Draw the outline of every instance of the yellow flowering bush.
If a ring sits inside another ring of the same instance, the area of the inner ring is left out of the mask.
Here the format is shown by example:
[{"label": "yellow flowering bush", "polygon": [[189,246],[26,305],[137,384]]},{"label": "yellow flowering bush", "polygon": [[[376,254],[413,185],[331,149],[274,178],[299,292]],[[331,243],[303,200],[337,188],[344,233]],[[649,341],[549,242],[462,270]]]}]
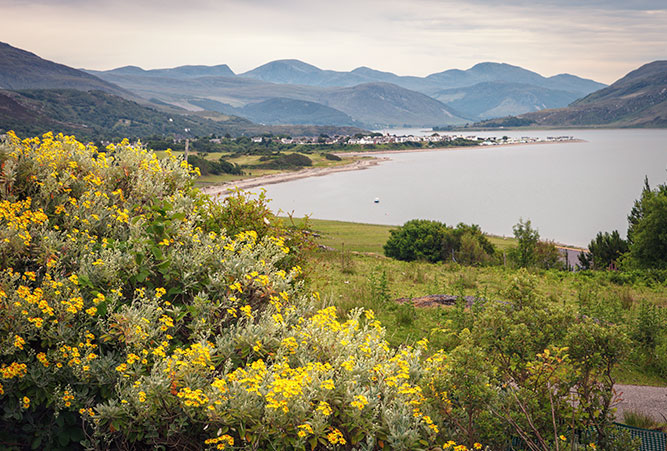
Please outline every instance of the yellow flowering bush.
[{"label": "yellow flowering bush", "polygon": [[[446,396],[427,402],[424,395],[445,358],[424,358],[423,347],[391,349],[385,340],[385,331],[370,311],[356,310],[344,319],[303,286],[301,270],[289,245],[292,241],[268,211],[253,217],[263,204],[246,203],[239,194],[227,206],[214,203],[192,186],[193,168],[172,156],[159,160],[153,154],[126,141],[100,149],[61,135],[21,140],[10,132],[0,146],[0,411],[0,443],[14,443],[16,448],[127,447],[163,446],[184,449],[429,449],[449,443],[442,428]],[[233,212],[251,212],[240,226]]]}]

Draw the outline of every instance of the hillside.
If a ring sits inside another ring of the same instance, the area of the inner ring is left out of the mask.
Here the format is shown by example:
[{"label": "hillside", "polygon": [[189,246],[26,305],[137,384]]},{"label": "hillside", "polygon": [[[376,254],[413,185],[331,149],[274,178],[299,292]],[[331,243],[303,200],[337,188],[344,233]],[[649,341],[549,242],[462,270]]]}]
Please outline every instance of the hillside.
[{"label": "hillside", "polygon": [[139,137],[157,134],[161,135],[170,134],[183,135],[186,128],[190,130],[191,136],[226,133],[239,134],[246,127],[255,125],[244,119],[231,117],[225,122],[218,122],[193,116],[173,115],[151,109],[111,94],[100,91],[80,91],[71,89],[0,91],[0,131],[13,130],[20,134],[33,135],[48,131],[61,132],[89,138]]},{"label": "hillside", "polygon": [[566,105],[579,98],[579,94],[571,92],[544,88],[538,86],[526,84],[503,82],[483,82],[472,86],[439,91],[432,96],[465,115],[478,119],[486,119],[511,115],[517,111],[531,112]]},{"label": "hillside", "polygon": [[429,126],[441,124],[460,124],[468,121],[459,114],[444,104],[428,96],[388,83],[366,83],[354,87],[337,89],[333,95],[326,95],[321,98],[322,103],[337,109],[366,124],[370,124],[375,127],[395,125],[404,126]]},{"label": "hillside", "polygon": [[568,107],[520,115],[516,117],[484,122],[475,125],[488,127],[517,125],[558,127],[581,126],[630,127],[667,127],[667,61],[657,61],[645,65],[631,72],[608,87],[595,92],[573,103]]},{"label": "hillside", "polygon": [[360,124],[370,127],[377,125],[422,125],[461,124],[469,121],[442,103],[421,93],[386,83],[366,83],[351,87],[328,87],[273,83],[245,77],[207,77],[176,78],[134,73],[109,71],[98,74],[105,80],[117,84],[146,98],[157,100],[191,110],[205,108],[239,115],[268,124],[287,123],[303,123],[314,113],[310,123],[327,123],[331,125],[345,126]]},{"label": "hillside", "polygon": [[83,91],[98,90],[134,99],[135,95],[115,85],[88,73],[60,64],[45,60],[34,54],[14,47],[8,44],[0,42],[0,89],[14,90],[29,89],[74,89]]},{"label": "hillside", "polygon": [[187,136],[223,135],[228,133],[233,136],[248,135],[279,134],[315,136],[322,134],[351,134],[364,131],[356,127],[308,126],[262,126],[241,118],[217,113],[181,115],[158,111],[101,91],[64,90],[32,90],[14,91],[0,90],[0,133],[12,130],[23,136],[31,136],[51,131],[77,135],[86,139],[109,139],[121,137],[145,137],[155,135],[165,135],[186,136],[185,129],[189,130]]}]

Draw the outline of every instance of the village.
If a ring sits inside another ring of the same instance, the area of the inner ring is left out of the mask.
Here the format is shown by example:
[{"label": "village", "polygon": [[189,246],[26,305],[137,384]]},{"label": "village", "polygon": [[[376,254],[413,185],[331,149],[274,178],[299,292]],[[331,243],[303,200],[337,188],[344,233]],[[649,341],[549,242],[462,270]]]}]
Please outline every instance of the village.
[{"label": "village", "polygon": [[[358,134],[353,136],[337,135],[330,137],[325,135],[317,136],[283,137],[278,140],[283,144],[322,145],[379,145],[412,143],[425,144],[445,143],[450,144],[457,141],[477,142],[478,145],[488,146],[512,144],[523,144],[549,142],[563,142],[576,140],[573,136],[549,136],[545,138],[531,137],[511,137],[507,136],[497,137],[484,137],[473,135],[460,135],[434,133],[430,135],[398,135],[386,133],[372,133],[367,135]],[[275,138],[258,136],[251,138],[253,143],[260,143],[266,140],[275,140]]]}]

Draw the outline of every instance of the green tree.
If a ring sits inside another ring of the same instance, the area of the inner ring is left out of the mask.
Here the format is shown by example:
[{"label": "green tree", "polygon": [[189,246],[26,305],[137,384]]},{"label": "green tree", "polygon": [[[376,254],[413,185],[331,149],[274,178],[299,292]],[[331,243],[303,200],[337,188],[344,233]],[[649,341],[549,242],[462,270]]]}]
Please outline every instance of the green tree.
[{"label": "green tree", "polygon": [[423,260],[431,262],[436,262],[442,259],[441,249],[443,240],[447,232],[446,225],[438,221],[415,219],[407,222],[402,226],[390,232],[390,237],[383,247],[385,255],[389,257],[404,261]]},{"label": "green tree", "polygon": [[652,191],[646,182],[641,197],[635,204],[628,218],[629,223],[628,236],[631,261],[640,268],[656,268],[667,269],[667,185],[661,185]]},{"label": "green tree", "polygon": [[520,219],[518,223],[513,226],[513,233],[518,242],[518,246],[510,254],[518,267],[529,267],[534,265],[536,260],[536,250],[539,239],[539,234],[537,230],[532,228],[531,221]]},{"label": "green tree", "polygon": [[599,232],[593,240],[588,244],[588,252],[580,254],[579,259],[580,266],[584,269],[605,269],[616,263],[620,257],[628,251],[628,242],[620,237],[619,232],[615,230],[611,233],[605,232]]}]

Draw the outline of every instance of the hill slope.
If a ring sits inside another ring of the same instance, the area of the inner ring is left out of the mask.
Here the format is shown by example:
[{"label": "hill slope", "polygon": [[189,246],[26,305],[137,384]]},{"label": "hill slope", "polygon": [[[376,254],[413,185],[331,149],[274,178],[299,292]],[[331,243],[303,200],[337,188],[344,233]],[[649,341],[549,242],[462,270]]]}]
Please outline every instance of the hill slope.
[{"label": "hill slope", "polygon": [[[273,83],[246,77],[203,77],[177,78],[139,74],[108,72],[99,73],[106,80],[124,87],[146,98],[155,99],[192,110],[218,105],[215,109],[267,123],[301,123],[308,120],[309,114],[317,112],[310,123],[322,123],[324,117],[328,118],[330,124],[343,126],[360,123],[367,126],[384,125],[428,125],[461,124],[469,121],[459,116],[456,112],[440,102],[421,93],[385,83],[367,83],[351,87],[328,87]],[[305,78],[309,73],[307,65],[304,69]],[[344,114],[334,114],[331,108]],[[285,99],[293,100],[288,105]],[[311,103],[320,104],[319,108]]]},{"label": "hill slope", "polygon": [[531,112],[566,105],[579,98],[579,94],[570,92],[550,89],[527,84],[500,82],[483,82],[472,86],[439,91],[432,96],[469,117],[473,117],[480,120],[511,115],[518,111]]},{"label": "hill slope", "polygon": [[364,131],[356,127],[311,126],[306,125],[288,126],[262,126],[242,118],[215,113],[179,115],[161,112],[101,91],[55,90],[34,90],[14,91],[0,90],[0,134],[11,129],[24,136],[32,136],[50,131],[74,134],[82,139],[107,139],[123,137],[145,137],[155,135],[183,136],[187,127],[189,136],[223,135],[228,133],[233,136],[271,134],[282,134],[316,136],[320,134],[352,134]]},{"label": "hill slope", "polygon": [[162,135],[169,134],[182,135],[187,127],[192,135],[207,135],[213,133],[233,133],[241,128],[255,125],[250,122],[239,118],[229,118],[228,123],[218,122],[191,116],[172,115],[145,107],[136,103],[102,91],[80,91],[71,89],[0,91],[0,131],[14,130],[18,133],[26,135],[40,134],[47,131],[62,132],[84,138],[141,137],[157,134]]},{"label": "hill slope", "polygon": [[602,126],[625,127],[667,127],[667,61],[657,61],[645,65],[631,72],[608,87],[595,92],[573,103],[570,107],[525,114],[517,117],[480,123],[479,126],[495,126],[516,124],[558,127],[567,126]]},{"label": "hill slope", "polygon": [[14,47],[8,44],[0,42],[0,89],[14,90],[27,89],[75,89],[84,91],[93,90],[99,90],[130,98],[136,96],[117,86],[88,73],[60,64],[45,60],[34,54]]}]

